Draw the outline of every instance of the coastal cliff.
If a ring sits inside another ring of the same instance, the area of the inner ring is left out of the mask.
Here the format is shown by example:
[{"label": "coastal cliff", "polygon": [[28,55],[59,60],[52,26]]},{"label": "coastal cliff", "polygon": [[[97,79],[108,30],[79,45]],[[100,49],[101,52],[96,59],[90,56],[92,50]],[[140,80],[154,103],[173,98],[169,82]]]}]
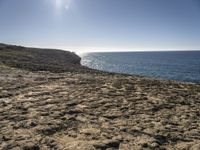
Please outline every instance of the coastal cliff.
[{"label": "coastal cliff", "polygon": [[167,80],[111,73],[96,71],[80,65],[80,57],[70,52],[55,50],[29,48],[0,44],[0,149],[6,150],[10,149],[15,150],[46,150],[50,149],[71,150],[117,150],[158,149],[185,149],[196,150],[200,149],[200,84],[185,83]]},{"label": "coastal cliff", "polygon": [[0,62],[8,66],[13,67],[24,69],[32,71],[47,71],[56,72],[71,71],[77,68],[80,68],[81,66],[80,64],[81,58],[72,52],[65,51],[52,49],[43,49],[18,46],[12,45],[0,44]]}]

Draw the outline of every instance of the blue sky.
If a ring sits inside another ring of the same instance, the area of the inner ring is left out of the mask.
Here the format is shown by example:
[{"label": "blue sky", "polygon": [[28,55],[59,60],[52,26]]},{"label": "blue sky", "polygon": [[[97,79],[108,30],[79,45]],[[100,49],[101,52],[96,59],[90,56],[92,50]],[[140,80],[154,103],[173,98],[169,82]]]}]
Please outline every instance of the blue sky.
[{"label": "blue sky", "polygon": [[165,50],[200,50],[200,0],[0,0],[0,42],[27,46],[57,48],[60,48],[76,52],[91,51],[112,51]]}]

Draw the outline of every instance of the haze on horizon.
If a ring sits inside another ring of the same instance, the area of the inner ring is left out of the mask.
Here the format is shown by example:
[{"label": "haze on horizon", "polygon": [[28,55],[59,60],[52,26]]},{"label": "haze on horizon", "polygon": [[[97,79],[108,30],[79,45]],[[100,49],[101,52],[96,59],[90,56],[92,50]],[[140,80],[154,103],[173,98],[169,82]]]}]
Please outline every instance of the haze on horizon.
[{"label": "haze on horizon", "polygon": [[0,43],[4,43],[36,47],[59,48],[76,52],[93,51],[119,51],[174,50],[200,50],[200,0],[0,0]]}]

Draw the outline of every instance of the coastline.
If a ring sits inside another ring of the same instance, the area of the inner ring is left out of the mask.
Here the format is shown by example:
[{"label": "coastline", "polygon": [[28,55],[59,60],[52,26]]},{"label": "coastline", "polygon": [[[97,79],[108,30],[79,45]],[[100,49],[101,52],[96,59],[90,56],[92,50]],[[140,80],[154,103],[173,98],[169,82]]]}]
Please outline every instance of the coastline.
[{"label": "coastline", "polygon": [[[65,68],[55,72],[57,66],[48,62],[50,70],[42,70],[46,68],[37,67],[38,70],[32,70],[23,65],[12,66],[7,62],[2,62],[0,68],[0,149],[22,149],[26,150],[51,149],[81,150],[106,149],[120,149],[124,150],[141,149],[195,149],[200,147],[200,118],[199,120],[200,112],[200,84],[186,83],[168,80],[164,80],[140,76],[118,74],[94,70],[67,62],[71,68]],[[34,67],[39,62],[33,61]],[[2,51],[0,51],[0,58],[2,55]]]},{"label": "coastline", "polygon": [[189,51],[185,52],[176,51],[170,52],[166,52],[160,51],[162,52],[131,52],[127,53],[127,52],[97,53],[87,53],[81,56],[81,64],[86,66],[90,68],[101,70],[118,73],[125,73],[133,75],[140,75],[150,77],[166,79],[184,82],[200,83],[200,79],[199,70],[200,63],[199,59],[200,55],[200,51],[192,52]]}]

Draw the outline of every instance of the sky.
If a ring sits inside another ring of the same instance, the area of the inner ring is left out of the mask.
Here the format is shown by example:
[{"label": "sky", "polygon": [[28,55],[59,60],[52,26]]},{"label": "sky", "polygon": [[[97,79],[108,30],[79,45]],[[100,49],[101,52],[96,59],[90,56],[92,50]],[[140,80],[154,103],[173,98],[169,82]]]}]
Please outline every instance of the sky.
[{"label": "sky", "polygon": [[57,48],[77,52],[94,51],[125,51],[172,50],[200,50],[200,0],[0,0],[0,43],[4,43],[36,47]]}]

